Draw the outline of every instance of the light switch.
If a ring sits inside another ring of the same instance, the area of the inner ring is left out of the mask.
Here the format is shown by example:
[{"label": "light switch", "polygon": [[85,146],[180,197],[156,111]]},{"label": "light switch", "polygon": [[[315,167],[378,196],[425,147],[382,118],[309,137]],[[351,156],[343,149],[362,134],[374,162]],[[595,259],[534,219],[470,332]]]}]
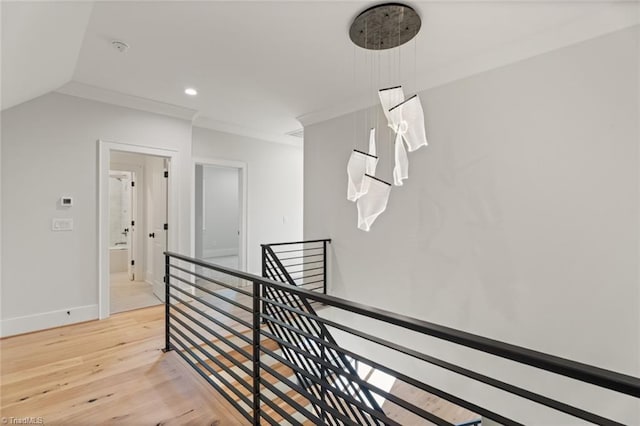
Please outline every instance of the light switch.
[{"label": "light switch", "polygon": [[73,219],[71,218],[55,218],[53,219],[52,220],[52,231],[72,231],[73,229]]}]

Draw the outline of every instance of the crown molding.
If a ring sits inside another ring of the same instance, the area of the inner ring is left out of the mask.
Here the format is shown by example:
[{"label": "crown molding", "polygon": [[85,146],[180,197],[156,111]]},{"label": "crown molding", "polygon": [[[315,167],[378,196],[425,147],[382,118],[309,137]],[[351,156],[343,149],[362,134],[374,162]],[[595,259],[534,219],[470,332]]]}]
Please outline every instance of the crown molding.
[{"label": "crown molding", "polygon": [[258,129],[251,128],[238,124],[218,120],[205,116],[197,116],[193,121],[193,126],[247,137],[263,141],[291,145],[300,147],[303,146],[303,140],[304,139],[285,134],[278,134],[265,131]]},{"label": "crown molding", "polygon": [[[430,70],[418,78],[413,89],[415,93],[434,88],[487,71],[518,62],[523,60],[631,27],[640,25],[640,2],[615,2],[606,5],[597,13],[591,14],[582,19],[570,22],[562,26],[551,29],[483,53],[448,65]],[[305,114],[297,118],[305,127],[378,105],[372,101],[370,94],[361,97],[348,100],[342,103],[326,109]]]},{"label": "crown molding", "polygon": [[72,80],[55,91],[64,94],[88,99],[129,108],[160,114],[190,121],[198,114],[196,110],[145,98],[135,96],[78,82]]}]

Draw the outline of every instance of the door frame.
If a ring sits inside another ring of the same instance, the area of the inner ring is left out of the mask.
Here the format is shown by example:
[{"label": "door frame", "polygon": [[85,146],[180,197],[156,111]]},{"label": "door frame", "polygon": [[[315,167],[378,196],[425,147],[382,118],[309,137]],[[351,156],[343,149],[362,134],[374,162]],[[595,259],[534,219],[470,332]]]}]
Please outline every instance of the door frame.
[{"label": "door frame", "polygon": [[110,290],[109,267],[109,249],[108,245],[109,239],[109,173],[111,152],[116,151],[169,158],[169,176],[167,192],[167,201],[168,205],[167,220],[169,227],[167,236],[168,240],[167,246],[168,250],[177,251],[179,242],[178,226],[179,220],[178,204],[179,196],[179,178],[178,173],[180,160],[178,151],[163,149],[140,145],[103,140],[98,140],[98,180],[97,184],[98,194],[98,286],[99,318],[104,319],[110,317]]},{"label": "door frame", "polygon": [[239,194],[240,206],[240,225],[239,248],[239,269],[246,272],[247,264],[247,231],[248,191],[248,184],[247,180],[248,172],[247,162],[204,157],[196,157],[192,159],[191,170],[191,205],[192,217],[190,218],[191,226],[191,254],[194,258],[196,253],[195,242],[196,241],[195,234],[195,201],[196,197],[195,184],[196,175],[195,170],[197,165],[229,167],[239,169],[240,185],[241,194]]}]

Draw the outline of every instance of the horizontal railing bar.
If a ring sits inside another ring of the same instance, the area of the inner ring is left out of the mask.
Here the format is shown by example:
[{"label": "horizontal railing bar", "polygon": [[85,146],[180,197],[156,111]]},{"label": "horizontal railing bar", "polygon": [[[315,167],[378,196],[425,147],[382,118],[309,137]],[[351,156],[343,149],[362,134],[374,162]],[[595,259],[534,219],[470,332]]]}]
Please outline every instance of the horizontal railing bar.
[{"label": "horizontal railing bar", "polygon": [[316,274],[294,278],[294,281],[296,281],[298,280],[312,278],[320,276],[324,276],[324,273],[319,273],[321,274]]},{"label": "horizontal railing bar", "polygon": [[320,286],[318,287],[311,288],[308,290],[313,291],[321,289],[324,289],[324,287]]},{"label": "horizontal railing bar", "polygon": [[257,281],[269,287],[276,288],[309,299],[319,301],[325,304],[427,335],[525,364],[605,388],[640,398],[640,379],[635,377],[589,365],[488,338],[436,324],[336,297],[295,287],[249,274],[231,270],[167,251],[166,255],[206,266],[210,266],[223,272],[229,270],[231,275],[251,281]]},{"label": "horizontal railing bar", "polygon": [[[251,370],[238,360],[237,360],[232,357],[224,350],[216,346],[208,340],[203,336],[173,314],[169,313],[170,317],[176,320],[180,324],[197,337],[204,341],[202,342],[218,353],[249,376],[251,376]],[[171,324],[169,325],[175,327]]]},{"label": "horizontal railing bar", "polygon": [[[174,351],[182,358],[202,377],[212,386],[244,417],[249,421],[252,422],[253,418],[240,404],[231,397],[214,381],[206,374],[199,369],[196,364],[183,353],[179,351]],[[196,357],[193,358],[197,359]]]},{"label": "horizontal railing bar", "polygon": [[302,256],[293,257],[279,258],[280,261],[293,260],[298,259],[302,259],[310,257],[315,257],[322,256],[322,253],[317,253],[319,254],[302,255]]},{"label": "horizontal railing bar", "polygon": [[[372,342],[423,361],[483,383],[507,392],[571,415],[591,422],[601,424],[618,425],[620,424],[611,420],[570,405],[554,400],[545,396],[487,376],[422,353],[371,335],[338,323],[300,311],[299,310],[298,314],[314,319],[330,326]],[[287,309],[286,305],[269,301],[265,302],[277,305]],[[287,307],[290,311],[295,312],[295,308]]]},{"label": "horizontal railing bar", "polygon": [[260,417],[261,417],[267,420],[268,423],[273,426],[280,426],[280,423],[275,420],[265,412],[263,411],[265,410],[260,410]]},{"label": "horizontal railing bar", "polygon": [[[283,401],[295,408],[301,414],[303,409],[307,413],[311,414],[300,405],[288,396],[270,383],[264,382],[263,386],[271,391],[275,395]],[[302,425],[303,424],[293,418],[293,416],[285,411],[284,409],[270,399],[266,397],[263,393],[260,393],[260,400],[272,408],[285,419],[290,423]],[[307,414],[304,414],[305,418],[309,418]],[[290,399],[286,401],[285,397]],[[296,403],[295,407],[292,403]]]},{"label": "horizontal railing bar", "polygon": [[332,239],[316,239],[318,240],[299,241],[291,242],[273,243],[265,244],[261,244],[261,246],[267,246],[272,247],[277,246],[288,245],[299,244],[310,243],[325,242],[331,243]]},{"label": "horizontal railing bar", "polygon": [[[265,282],[264,278],[255,275],[219,265],[218,265],[198,259],[176,253],[171,251],[167,251],[163,253],[171,258],[177,259],[210,269],[225,273],[225,274],[253,282],[254,281]],[[274,283],[278,283],[274,281]]]},{"label": "horizontal railing bar", "polygon": [[[350,373],[339,366],[334,365],[310,353],[306,353],[293,345],[283,342],[277,342],[283,344],[290,349],[323,366],[331,370],[337,374],[344,377],[352,382],[358,383],[359,387],[363,387],[372,391],[399,406],[437,425],[453,426],[453,424],[426,411],[374,385],[369,383],[358,376]],[[286,327],[282,322],[269,317],[268,320],[279,324]],[[263,331],[262,334],[266,337],[272,338],[270,335],[271,333]],[[308,337],[312,337],[305,333],[299,333]],[[356,391],[360,390],[356,387]]]},{"label": "horizontal railing bar", "polygon": [[288,270],[289,274],[291,274],[305,272],[316,270],[321,270],[325,268],[321,266],[319,267],[310,268],[306,269],[302,269],[297,271],[292,271]]},{"label": "horizontal railing bar", "polygon": [[[216,377],[224,386],[228,388],[241,400],[248,405],[251,405],[251,401],[248,397],[244,395],[234,386],[233,386],[217,372],[206,363],[198,362],[203,367],[210,373]],[[199,359],[195,353],[189,348],[179,339],[175,335],[171,335],[177,343],[195,359]],[[183,336],[188,341],[189,339]]]},{"label": "horizontal railing bar", "polygon": [[[208,319],[210,321],[221,327],[235,336],[242,340],[249,345],[252,344],[252,340],[250,339],[244,334],[236,330],[197,308],[191,304],[181,299],[174,294],[170,294],[170,297],[180,302],[185,306]],[[177,305],[170,305],[175,307]]]},{"label": "horizontal railing bar", "polygon": [[[212,330],[201,322],[185,312],[180,309],[175,305],[170,305],[174,310],[178,312],[203,329],[214,336],[224,344],[230,347],[246,358],[248,360],[252,360],[252,355],[234,343],[229,339],[227,339],[218,333]],[[196,334],[196,336],[212,344],[205,336],[200,335]],[[171,312],[169,316],[172,316]],[[217,346],[215,349],[218,350]]]},{"label": "horizontal railing bar", "polygon": [[172,284],[169,284],[170,288],[172,288],[182,293],[191,298],[195,301],[202,304],[235,321],[250,329],[254,328],[250,323],[228,312],[223,309],[212,304],[201,298],[199,298],[176,286]]},{"label": "horizontal railing bar", "polygon": [[302,395],[311,402],[323,410],[328,412],[337,417],[342,421],[350,425],[359,426],[358,424],[333,408],[327,405],[307,390],[294,383],[290,380],[266,364],[261,366],[262,369],[277,378],[281,382]]},{"label": "horizontal railing bar", "polygon": [[225,296],[218,294],[214,291],[207,289],[206,288],[177,276],[173,275],[174,274],[169,274],[170,277],[178,280],[186,284],[194,287],[212,296],[216,297],[225,302],[235,306],[247,312],[252,312],[250,308]]},{"label": "horizontal railing bar", "polygon": [[[305,369],[289,361],[277,354],[261,346],[262,352],[266,353],[271,357],[307,378],[316,384],[330,392],[335,396],[369,414],[369,415],[390,425],[401,426],[400,424],[387,417],[384,413],[367,406],[348,393],[335,387],[319,378],[311,374]],[[265,336],[273,340],[286,347],[292,347],[288,343],[274,335],[263,330],[261,333]],[[306,355],[301,351],[295,351],[312,360],[312,355]],[[450,423],[439,423],[445,425],[450,425]],[[355,390],[360,392],[360,389]]]},{"label": "horizontal railing bar", "polygon": [[275,254],[289,253],[294,252],[304,251],[313,250],[322,250],[323,248],[323,246],[318,246],[320,247],[305,247],[298,249],[292,250],[288,250],[274,251]]},{"label": "horizontal railing bar", "polygon": [[169,266],[204,280],[219,285],[250,297],[252,297],[252,293],[227,283],[222,282],[210,277],[193,272],[186,269],[173,264],[169,264]]},{"label": "horizontal railing bar", "polygon": [[286,268],[284,269],[295,266],[307,265],[317,263],[323,263],[324,260],[319,260],[317,261],[312,261],[300,263],[294,264],[282,265]]},{"label": "horizontal railing bar", "polygon": [[298,284],[297,287],[305,287],[309,285],[320,283],[322,283],[325,281],[321,280],[317,280],[315,281],[314,281],[302,284]]}]

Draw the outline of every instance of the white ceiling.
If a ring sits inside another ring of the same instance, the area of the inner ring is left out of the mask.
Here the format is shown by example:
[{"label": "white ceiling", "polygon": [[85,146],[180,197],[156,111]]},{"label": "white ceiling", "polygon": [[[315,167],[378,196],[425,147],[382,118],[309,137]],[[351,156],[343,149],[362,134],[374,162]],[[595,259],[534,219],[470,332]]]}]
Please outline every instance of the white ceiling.
[{"label": "white ceiling", "polygon": [[[640,2],[562,2],[476,1],[409,2],[423,18],[423,27],[415,41],[392,51],[368,52],[355,47],[348,38],[348,28],[353,18],[371,2],[301,1],[277,2],[269,1],[93,2],[2,3],[2,109],[52,90],[195,119],[195,124],[269,140],[291,142],[296,139],[285,134],[307,124],[374,103],[377,88],[402,83],[409,92],[431,87],[640,22]],[[123,55],[110,46],[113,39],[123,40],[132,47]],[[191,98],[182,93],[187,86],[198,88],[199,96]]]},{"label": "white ceiling", "polygon": [[1,59],[2,63],[1,74],[2,110],[50,92],[71,80],[76,67],[79,53],[92,9],[92,3],[60,3],[2,2],[0,6],[1,16]]}]

